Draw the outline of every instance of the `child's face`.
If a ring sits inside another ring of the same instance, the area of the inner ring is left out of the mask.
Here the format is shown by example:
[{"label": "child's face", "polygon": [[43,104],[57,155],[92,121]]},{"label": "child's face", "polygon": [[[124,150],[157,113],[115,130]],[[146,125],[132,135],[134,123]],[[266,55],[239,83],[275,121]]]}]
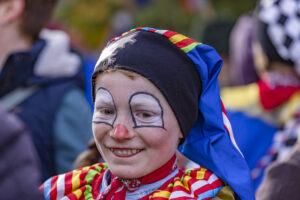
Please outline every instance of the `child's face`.
[{"label": "child's face", "polygon": [[166,163],[174,154],[178,144],[179,139],[182,135],[178,124],[174,114],[166,100],[159,90],[148,80],[143,77],[138,75],[133,79],[119,71],[116,71],[103,74],[97,77],[95,91],[96,96],[95,101],[95,108],[93,118],[93,131],[95,140],[98,148],[113,174],[122,178],[139,178],[152,172]]}]

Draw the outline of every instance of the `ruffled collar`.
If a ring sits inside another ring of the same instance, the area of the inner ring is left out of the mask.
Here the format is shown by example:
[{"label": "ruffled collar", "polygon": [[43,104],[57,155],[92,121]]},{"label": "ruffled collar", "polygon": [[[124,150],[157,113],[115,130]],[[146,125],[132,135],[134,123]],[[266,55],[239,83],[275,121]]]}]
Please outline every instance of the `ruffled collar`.
[{"label": "ruffled collar", "polygon": [[[139,188],[132,192],[128,191],[126,193],[126,200],[133,200],[140,199],[147,196],[155,191],[160,188],[163,184],[169,180],[174,178],[179,172],[179,169],[176,169],[172,172],[166,177],[160,180],[150,184],[142,185]],[[111,172],[108,170],[104,173],[102,183],[99,188],[100,194],[103,193],[106,188],[108,188],[110,180],[111,180]]]},{"label": "ruffled collar", "polygon": [[[220,190],[224,187],[224,182],[213,173],[205,168],[200,166],[199,168],[186,170],[176,169],[163,179],[147,184],[141,186],[133,192],[128,192],[123,199],[156,200],[179,199],[203,199],[215,197]],[[80,200],[82,199],[89,200],[101,199],[101,193],[110,183],[107,174],[111,174],[108,170],[106,163],[99,163],[94,165],[75,170],[71,172],[52,177],[45,182],[40,188],[42,191],[46,199],[53,200],[65,199]]]},{"label": "ruffled collar", "polygon": [[[123,179],[115,176],[108,170],[104,173],[100,191],[100,193],[96,199],[111,199],[115,200],[122,199],[127,199],[127,196],[135,197],[134,199],[140,199],[150,194],[156,190],[161,186],[168,180],[173,177],[178,173],[177,162],[176,155],[173,156],[168,162],[158,169],[147,175],[143,177],[135,179]],[[140,198],[135,198],[138,196]]]}]

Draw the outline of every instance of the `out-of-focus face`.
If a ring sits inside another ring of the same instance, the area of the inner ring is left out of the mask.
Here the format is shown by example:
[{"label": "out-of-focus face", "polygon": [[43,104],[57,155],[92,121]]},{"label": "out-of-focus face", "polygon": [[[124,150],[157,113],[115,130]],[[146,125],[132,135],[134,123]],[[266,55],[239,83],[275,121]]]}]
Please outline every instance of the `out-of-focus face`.
[{"label": "out-of-focus face", "polygon": [[263,51],[263,50],[260,44],[256,41],[254,41],[252,47],[254,62],[256,70],[259,76],[262,76],[264,72],[266,72],[267,69],[266,69],[268,62],[268,61],[267,57]]},{"label": "out-of-focus face", "polygon": [[175,154],[179,139],[182,135],[178,124],[174,114],[166,100],[159,90],[148,80],[141,76],[137,75],[133,78],[126,75],[120,71],[104,73],[97,77],[95,91],[95,108],[93,118],[93,133],[98,148],[113,174],[119,177],[128,179],[141,177],[150,173],[164,165]]},{"label": "out-of-focus face", "polygon": [[256,69],[260,77],[263,77],[264,73],[268,71],[275,71],[286,75],[299,77],[296,72],[294,67],[286,64],[282,62],[269,62],[269,61],[264,51],[263,50],[261,45],[260,45],[257,41],[253,43],[253,49],[254,61]]}]

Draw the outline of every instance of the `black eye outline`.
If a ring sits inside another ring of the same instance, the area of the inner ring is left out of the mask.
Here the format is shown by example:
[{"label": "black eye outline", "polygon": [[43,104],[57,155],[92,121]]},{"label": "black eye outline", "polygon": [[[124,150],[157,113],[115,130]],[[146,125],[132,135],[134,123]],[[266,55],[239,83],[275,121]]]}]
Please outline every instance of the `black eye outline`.
[{"label": "black eye outline", "polygon": [[[163,109],[163,107],[162,107],[160,102],[158,98],[157,98],[153,95],[147,92],[137,92],[133,94],[132,94],[129,100],[129,105],[132,119],[134,123],[133,129],[134,128],[139,128],[148,127],[161,128],[165,129],[164,125],[163,112],[164,114]],[[131,102],[134,96],[138,95],[141,94],[142,94],[150,96],[156,101],[159,106],[161,110],[161,117],[160,115],[161,121],[162,126],[161,124],[161,126],[155,125],[137,125],[137,123],[135,119],[131,104]]]},{"label": "black eye outline", "polygon": [[96,91],[96,95],[98,91],[102,89],[103,90],[107,92],[108,92],[108,93],[110,96],[112,100],[114,109],[115,111],[115,117],[112,122],[112,124],[109,123],[105,121],[94,121],[93,119],[92,123],[98,124],[103,123],[108,125],[112,127],[113,129],[114,125],[114,124],[117,118],[118,113],[116,107],[115,102],[113,96],[109,91],[109,90],[103,87],[99,87]]}]

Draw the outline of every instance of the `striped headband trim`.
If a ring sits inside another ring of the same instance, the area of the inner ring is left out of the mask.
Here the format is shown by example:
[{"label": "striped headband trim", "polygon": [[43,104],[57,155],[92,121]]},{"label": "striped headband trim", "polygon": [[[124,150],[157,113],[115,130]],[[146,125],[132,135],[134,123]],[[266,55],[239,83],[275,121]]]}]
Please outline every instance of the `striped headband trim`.
[{"label": "striped headband trim", "polygon": [[108,42],[106,46],[115,41],[132,32],[136,31],[141,30],[149,32],[153,32],[161,35],[167,38],[168,39],[176,46],[184,52],[187,53],[193,49],[197,46],[203,44],[198,42],[197,42],[181,34],[179,34],[175,32],[167,30],[159,30],[151,28],[141,27],[139,28],[131,29],[131,30],[122,34],[121,36],[113,38],[113,39]]}]

